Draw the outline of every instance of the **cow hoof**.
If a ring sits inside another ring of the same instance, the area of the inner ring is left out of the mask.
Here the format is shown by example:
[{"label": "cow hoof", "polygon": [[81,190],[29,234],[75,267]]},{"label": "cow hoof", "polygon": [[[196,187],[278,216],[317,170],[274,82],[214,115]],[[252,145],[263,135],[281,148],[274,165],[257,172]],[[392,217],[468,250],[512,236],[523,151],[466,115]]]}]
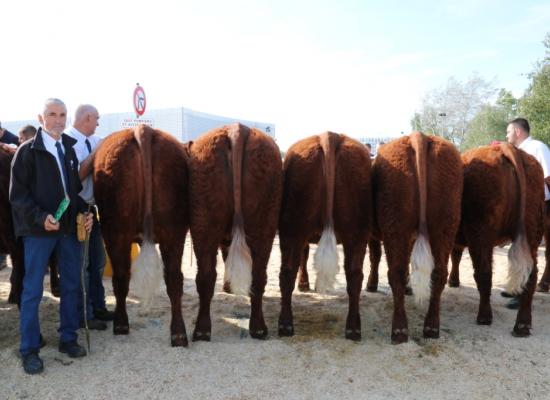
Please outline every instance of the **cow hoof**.
[{"label": "cow hoof", "polygon": [[201,332],[195,331],[193,334],[193,341],[208,341],[208,343],[211,339],[211,333],[209,332]]},{"label": "cow hoof", "polygon": [[411,287],[410,286],[406,286],[405,291],[405,295],[409,296],[413,295],[413,291]]},{"label": "cow hoof", "polygon": [[450,287],[456,288],[460,287],[460,283],[459,281],[449,280],[448,285]]},{"label": "cow hoof", "polygon": [[174,347],[188,347],[188,339],[186,334],[172,334],[171,337],[171,346]]},{"label": "cow hoof", "polygon": [[377,291],[377,285],[375,286],[368,286],[367,284],[366,291],[372,293],[378,292]]},{"label": "cow hoof", "polygon": [[424,329],[423,334],[424,338],[438,339],[440,337],[439,334],[439,329],[426,326]]},{"label": "cow hoof", "polygon": [[345,333],[345,338],[352,341],[359,342],[361,339],[361,332],[360,330],[352,329],[347,329]]},{"label": "cow hoof", "polygon": [[264,340],[266,339],[268,335],[268,332],[267,327],[266,329],[254,331],[249,331],[249,333],[251,337],[257,339]]},{"label": "cow hoof", "polygon": [[405,329],[396,329],[392,332],[391,339],[392,344],[399,344],[408,342],[408,329],[404,328]]},{"label": "cow hoof", "polygon": [[232,294],[230,282],[224,282],[223,286],[223,290],[225,293]]},{"label": "cow hoof", "polygon": [[536,290],[538,292],[545,293],[549,292],[549,289],[550,285],[547,283],[542,283],[542,282],[537,285]]},{"label": "cow hoof", "polygon": [[526,337],[530,336],[531,325],[527,324],[517,324],[512,332],[512,336],[520,338],[522,337]]},{"label": "cow hoof", "polygon": [[129,334],[129,326],[127,325],[113,325],[113,334],[116,335],[125,335]]},{"label": "cow hoof", "polygon": [[278,332],[279,336],[284,337],[289,337],[294,335],[294,330],[293,325],[286,325],[280,324],[279,327]]},{"label": "cow hoof", "polygon": [[298,286],[298,290],[301,292],[309,292],[311,290],[308,282],[304,282],[306,283],[299,283]]},{"label": "cow hoof", "polygon": [[477,317],[477,324],[480,325],[491,325],[492,323],[492,317]]}]

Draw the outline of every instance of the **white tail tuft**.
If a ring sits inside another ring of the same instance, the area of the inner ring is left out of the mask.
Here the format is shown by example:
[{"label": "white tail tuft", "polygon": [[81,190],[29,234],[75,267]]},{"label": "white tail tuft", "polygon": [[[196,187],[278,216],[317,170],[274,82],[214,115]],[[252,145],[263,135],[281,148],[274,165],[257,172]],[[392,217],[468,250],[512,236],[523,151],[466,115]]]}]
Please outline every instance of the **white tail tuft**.
[{"label": "white tail tuft", "polygon": [[533,268],[533,260],[531,256],[529,246],[527,242],[525,234],[520,234],[516,236],[508,253],[508,274],[507,291],[512,294],[519,294],[523,291],[524,287],[528,280]]},{"label": "white tail tuft", "polygon": [[134,282],[135,294],[142,299],[142,307],[148,309],[151,305],[153,296],[160,286],[163,275],[164,267],[159,254],[153,242],[151,242],[146,239],[140,249],[140,252],[138,256],[132,264],[132,281]]},{"label": "white tail tuft", "polygon": [[237,226],[233,231],[232,239],[225,265],[226,265],[226,273],[224,279],[230,282],[231,288],[231,292],[238,295],[249,295],[252,281],[252,260],[250,250],[246,242],[246,238],[242,226]]},{"label": "white tail tuft", "polygon": [[336,275],[339,268],[338,261],[338,256],[336,239],[333,228],[330,226],[326,226],[320,239],[319,244],[315,253],[313,265],[317,273],[315,286],[315,290],[320,293],[323,293],[330,289],[332,289],[336,280]]},{"label": "white tail tuft", "polygon": [[431,275],[434,268],[434,261],[429,242],[425,235],[419,234],[414,244],[411,259],[412,270],[410,280],[416,304],[421,305],[426,301],[430,299],[431,293]]}]

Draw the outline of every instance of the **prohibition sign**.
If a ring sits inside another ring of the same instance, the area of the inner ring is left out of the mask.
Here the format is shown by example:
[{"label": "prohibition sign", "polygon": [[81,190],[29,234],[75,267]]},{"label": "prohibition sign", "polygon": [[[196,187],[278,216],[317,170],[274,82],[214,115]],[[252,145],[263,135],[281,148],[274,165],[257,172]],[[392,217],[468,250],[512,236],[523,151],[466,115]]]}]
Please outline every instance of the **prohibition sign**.
[{"label": "prohibition sign", "polygon": [[146,98],[145,93],[143,88],[138,84],[134,91],[133,98],[133,103],[135,111],[138,117],[144,114],[146,106]]}]

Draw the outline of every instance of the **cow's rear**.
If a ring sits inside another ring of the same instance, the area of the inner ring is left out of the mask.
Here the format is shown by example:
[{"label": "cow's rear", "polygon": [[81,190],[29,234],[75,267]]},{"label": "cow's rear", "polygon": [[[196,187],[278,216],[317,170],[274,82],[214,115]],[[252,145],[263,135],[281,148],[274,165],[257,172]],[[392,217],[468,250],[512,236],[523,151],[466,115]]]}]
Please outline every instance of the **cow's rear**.
[{"label": "cow's rear", "polygon": [[196,281],[200,304],[193,340],[210,340],[211,332],[210,303],[213,295],[216,278],[216,259],[218,248],[222,249],[226,263],[226,285],[233,293],[251,295],[250,335],[255,338],[264,338],[268,335],[262,309],[262,300],[267,278],[266,269],[277,227],[282,188],[282,164],[279,150],[272,138],[259,131],[236,123],[206,133],[193,142],[189,148],[190,160],[190,224],[194,250],[198,265]]},{"label": "cow's rear", "polygon": [[[117,302],[113,327],[114,334],[127,334],[129,329],[126,305],[130,276],[130,251],[132,242],[142,242],[141,261],[138,271],[150,277],[156,277],[156,283],[147,278],[141,280],[149,281],[147,293],[137,293],[149,298],[158,285],[158,281],[163,272],[172,307],[171,340],[172,346],[187,346],[188,342],[181,312],[181,299],[183,288],[183,276],[181,270],[181,261],[188,224],[187,184],[188,180],[186,155],[183,147],[172,135],[141,125],[135,128],[114,133],[103,140],[97,151],[94,163],[94,192],[100,215],[103,235],[113,269],[113,287]],[[155,242],[159,245],[164,265],[164,272],[155,247]]]},{"label": "cow's rear", "polygon": [[361,339],[361,329],[359,307],[359,296],[363,276],[362,267],[367,240],[371,225],[371,198],[370,157],[364,145],[344,135],[328,132],[301,140],[289,148],[284,163],[285,178],[283,202],[279,226],[281,253],[280,287],[282,296],[279,320],[279,336],[289,336],[294,334],[294,327],[291,301],[300,261],[306,259],[308,242],[319,243],[314,259],[314,266],[317,272],[316,290],[323,291],[332,288],[339,268],[336,245],[337,241],[343,244],[345,257],[344,263],[349,297],[349,310],[347,318],[345,335],[347,339],[357,340]]},{"label": "cow's rear", "polygon": [[477,324],[490,325],[493,318],[490,300],[492,281],[492,269],[493,247],[513,242],[508,255],[509,261],[508,291],[520,294],[520,306],[513,332],[517,336],[526,336],[530,334],[531,324],[531,304],[537,276],[537,249],[543,233],[544,209],[543,175],[541,167],[533,157],[509,144],[502,144],[498,146],[486,146],[470,150],[462,155],[464,166],[464,189],[462,205],[462,218],[457,238],[457,244],[453,253],[453,268],[450,280],[454,286],[459,286],[458,265],[464,247],[468,247],[474,269],[474,275],[480,296]]},{"label": "cow's rear", "polygon": [[439,338],[439,308],[440,298],[447,276],[447,259],[453,245],[460,218],[460,202],[462,190],[462,179],[460,155],[453,145],[441,138],[433,136],[426,136],[418,132],[414,132],[410,135],[386,144],[381,148],[373,168],[373,184],[376,221],[380,231],[388,261],[388,277],[394,299],[394,310],[391,335],[393,343],[400,343],[408,340],[408,326],[404,304],[404,298],[408,276],[409,260],[412,264],[411,283],[418,303],[422,303],[429,298],[428,310],[424,323],[424,337]]}]

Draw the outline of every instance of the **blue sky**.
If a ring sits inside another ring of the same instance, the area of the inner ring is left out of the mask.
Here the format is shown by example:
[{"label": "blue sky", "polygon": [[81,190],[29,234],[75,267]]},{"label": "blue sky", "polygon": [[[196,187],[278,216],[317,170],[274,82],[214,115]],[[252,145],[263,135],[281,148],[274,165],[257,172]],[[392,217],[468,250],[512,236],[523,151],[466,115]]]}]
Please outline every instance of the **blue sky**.
[{"label": "blue sky", "polygon": [[276,123],[279,146],[284,148],[300,138],[328,130],[359,136],[387,136],[410,131],[409,121],[425,91],[444,85],[450,75],[464,80],[475,71],[520,96],[528,85],[526,75],[544,54],[543,38],[550,29],[550,1],[501,1],[483,0],[399,2],[395,1],[285,1],[205,1],[43,1],[0,2],[2,64],[0,76],[0,120],[30,119],[36,116],[45,97],[58,97],[66,101],[70,113],[79,103],[92,103],[103,113],[132,111],[132,90],[138,81],[145,88],[149,109],[181,106],[205,112]]}]

